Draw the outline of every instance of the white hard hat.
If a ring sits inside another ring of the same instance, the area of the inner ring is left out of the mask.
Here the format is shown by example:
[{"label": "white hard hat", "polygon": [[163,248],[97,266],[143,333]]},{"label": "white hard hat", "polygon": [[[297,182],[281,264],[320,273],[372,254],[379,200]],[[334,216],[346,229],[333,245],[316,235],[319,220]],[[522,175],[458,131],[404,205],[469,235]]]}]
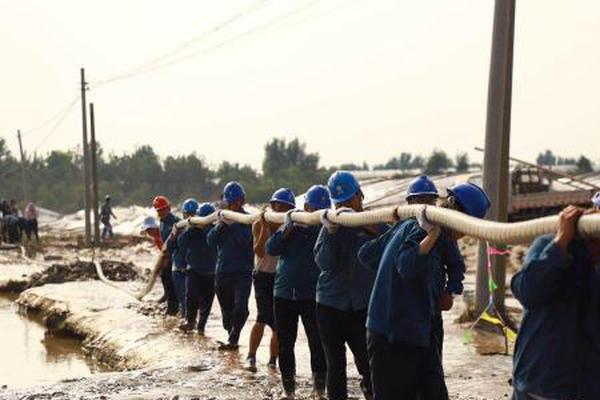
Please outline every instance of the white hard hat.
[{"label": "white hard hat", "polygon": [[156,221],[152,216],[147,216],[144,220],[141,227],[141,232],[142,234],[146,231],[150,229],[160,228],[159,227]]}]

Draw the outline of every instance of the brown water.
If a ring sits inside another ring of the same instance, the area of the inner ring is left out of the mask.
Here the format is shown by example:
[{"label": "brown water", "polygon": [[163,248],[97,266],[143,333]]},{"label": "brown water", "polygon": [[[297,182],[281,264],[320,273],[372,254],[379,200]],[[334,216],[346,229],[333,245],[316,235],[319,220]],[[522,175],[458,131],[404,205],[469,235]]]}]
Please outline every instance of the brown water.
[{"label": "brown water", "polygon": [[35,385],[52,383],[64,379],[75,378],[90,375],[104,370],[102,366],[90,357],[84,354],[81,348],[81,343],[78,339],[47,333],[39,317],[23,315],[19,313],[17,307],[13,302],[17,296],[13,294],[0,294],[0,386],[6,385],[10,388],[20,388]]}]

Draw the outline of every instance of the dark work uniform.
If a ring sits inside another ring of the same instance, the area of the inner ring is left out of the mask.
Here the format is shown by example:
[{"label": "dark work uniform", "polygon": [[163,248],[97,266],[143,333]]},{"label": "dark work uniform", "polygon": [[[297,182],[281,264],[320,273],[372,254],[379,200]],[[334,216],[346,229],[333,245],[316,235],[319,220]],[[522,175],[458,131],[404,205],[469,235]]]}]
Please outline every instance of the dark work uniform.
[{"label": "dark work uniform", "polygon": [[[445,248],[443,240],[438,240],[429,254],[419,255],[419,243],[427,236],[414,219],[409,219],[395,227],[378,264],[377,276],[370,300],[367,323],[368,331],[368,346],[374,394],[375,400],[438,400],[446,400],[448,395],[444,380],[440,356],[436,342],[434,322],[439,310],[436,280],[442,267],[442,258]],[[366,254],[362,261],[370,265],[369,258]]]},{"label": "dark work uniform", "polygon": [[[167,315],[176,315],[178,311],[178,301],[176,292],[172,277],[172,264],[173,262],[172,257],[170,255],[166,265],[161,272],[161,279],[164,291],[167,298]],[[160,227],[159,227],[161,239],[165,244],[171,232],[174,224],[178,222],[181,219],[170,213],[165,218],[160,220]]]},{"label": "dark work uniform", "polygon": [[215,278],[216,256],[215,249],[209,246],[206,241],[206,236],[211,227],[209,226],[202,228],[189,228],[179,236],[178,241],[179,250],[184,254],[187,266],[185,273],[185,281],[186,317],[187,321],[190,325],[194,325],[198,316],[197,326],[198,332],[203,332],[205,328],[213,303],[215,292],[214,286]]},{"label": "dark work uniform", "polygon": [[278,328],[279,350],[279,364],[284,388],[289,392],[293,392],[295,388],[295,380],[296,366],[294,349],[298,330],[298,320],[301,319],[308,341],[310,352],[311,370],[314,378],[315,388],[324,391],[327,367],[318,329],[316,317],[316,304],[315,300],[317,280],[320,272],[314,261],[313,251],[320,230],[320,226],[304,226],[294,225],[289,232],[287,237],[284,237],[286,227],[282,226],[270,237],[266,244],[267,251],[270,255],[279,257],[274,288],[274,304],[275,318]]},{"label": "dark work uniform", "polygon": [[514,294],[524,307],[524,316],[515,347],[513,370],[514,400],[532,400],[536,396],[552,399],[600,400],[600,272],[597,256],[591,254],[584,240],[578,238],[571,243],[566,254],[553,240],[553,235],[545,235],[536,239],[530,248],[522,268],[512,279],[511,286]]},{"label": "dark work uniform", "polygon": [[[315,261],[320,270],[317,286],[317,317],[320,335],[325,353],[328,373],[327,384],[329,400],[347,400],[346,343],[353,354],[358,371],[362,378],[361,385],[363,391],[370,392],[371,387],[366,340],[365,324],[368,302],[375,276],[374,271],[361,265],[357,258],[357,253],[362,244],[374,237],[361,228],[341,227],[334,233],[330,233],[323,227],[320,232],[315,248]],[[380,225],[380,232],[384,231],[386,226]]]},{"label": "dark work uniform", "polygon": [[217,250],[216,276],[215,285],[217,297],[221,307],[223,326],[229,334],[228,343],[237,346],[241,331],[249,315],[248,304],[252,282],[253,258],[253,241],[251,226],[233,222],[229,225],[225,224],[218,224],[210,230],[207,236],[207,244]]}]

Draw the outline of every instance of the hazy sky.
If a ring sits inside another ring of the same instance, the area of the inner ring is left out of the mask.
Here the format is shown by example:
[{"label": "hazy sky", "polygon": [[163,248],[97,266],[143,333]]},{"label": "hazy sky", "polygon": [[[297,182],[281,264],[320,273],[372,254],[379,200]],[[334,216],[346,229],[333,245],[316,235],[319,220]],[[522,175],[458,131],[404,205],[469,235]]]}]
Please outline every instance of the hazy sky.
[{"label": "hazy sky", "polygon": [[[435,146],[452,154],[468,150],[473,159],[481,157],[471,149],[483,144],[493,9],[493,0],[396,0],[382,1],[348,0],[179,1],[119,0],[87,1],[79,0],[0,0],[0,133],[16,153],[16,130],[28,131],[52,117],[78,95],[79,68],[85,66],[92,91],[87,94],[97,109],[97,137],[107,150],[121,153],[148,142],[162,155],[197,152],[213,163],[226,159],[260,166],[265,142],[273,136],[302,139],[310,150],[320,152],[324,165],[345,162],[382,162],[402,151],[429,153]],[[596,0],[517,0],[511,155],[533,160],[538,151],[549,148],[562,155],[575,156],[584,153],[599,160],[600,101],[600,2]],[[54,123],[24,136],[24,144],[28,152],[71,148],[81,141],[81,107],[78,103],[49,137]],[[197,37],[183,52],[160,62],[186,58],[185,62],[101,86],[97,82],[131,70]],[[221,29],[214,28],[229,20]]]}]

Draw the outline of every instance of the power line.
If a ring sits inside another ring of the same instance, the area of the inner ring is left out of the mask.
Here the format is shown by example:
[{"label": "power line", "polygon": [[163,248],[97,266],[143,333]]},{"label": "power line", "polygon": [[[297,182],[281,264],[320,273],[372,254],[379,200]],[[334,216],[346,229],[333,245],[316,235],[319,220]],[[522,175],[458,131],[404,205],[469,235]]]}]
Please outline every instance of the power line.
[{"label": "power line", "polygon": [[[74,100],[72,99],[62,108],[55,114],[50,118],[37,126],[34,127],[23,132],[22,135],[23,137],[29,134],[42,129],[49,125],[60,117],[67,109],[71,107],[71,102]],[[78,97],[74,97],[75,100]]]},{"label": "power line", "polygon": [[33,152],[35,153],[56,131],[58,128],[70,113],[74,106],[79,103],[79,97],[75,97],[63,111],[63,113],[53,126],[49,132],[42,138],[34,148]]},{"label": "power line", "polygon": [[187,48],[196,44],[204,41],[214,34],[222,30],[236,21],[260,9],[269,0],[259,0],[209,29],[166,52],[161,55],[154,58],[143,63],[138,66],[118,75],[98,81],[92,83],[95,87],[116,81],[128,78],[142,72],[148,68],[164,60],[172,57],[183,51]]},{"label": "power line", "polygon": [[255,27],[233,36],[219,43],[205,48],[193,53],[180,57],[168,62],[153,66],[147,68],[138,72],[121,76],[119,80],[132,78],[141,75],[156,71],[162,69],[185,62],[189,60],[211,52],[219,49],[225,46],[241,39],[245,37],[266,29],[305,11],[319,3],[321,0],[313,0],[308,3],[295,8],[276,17],[271,19],[268,21]]}]

